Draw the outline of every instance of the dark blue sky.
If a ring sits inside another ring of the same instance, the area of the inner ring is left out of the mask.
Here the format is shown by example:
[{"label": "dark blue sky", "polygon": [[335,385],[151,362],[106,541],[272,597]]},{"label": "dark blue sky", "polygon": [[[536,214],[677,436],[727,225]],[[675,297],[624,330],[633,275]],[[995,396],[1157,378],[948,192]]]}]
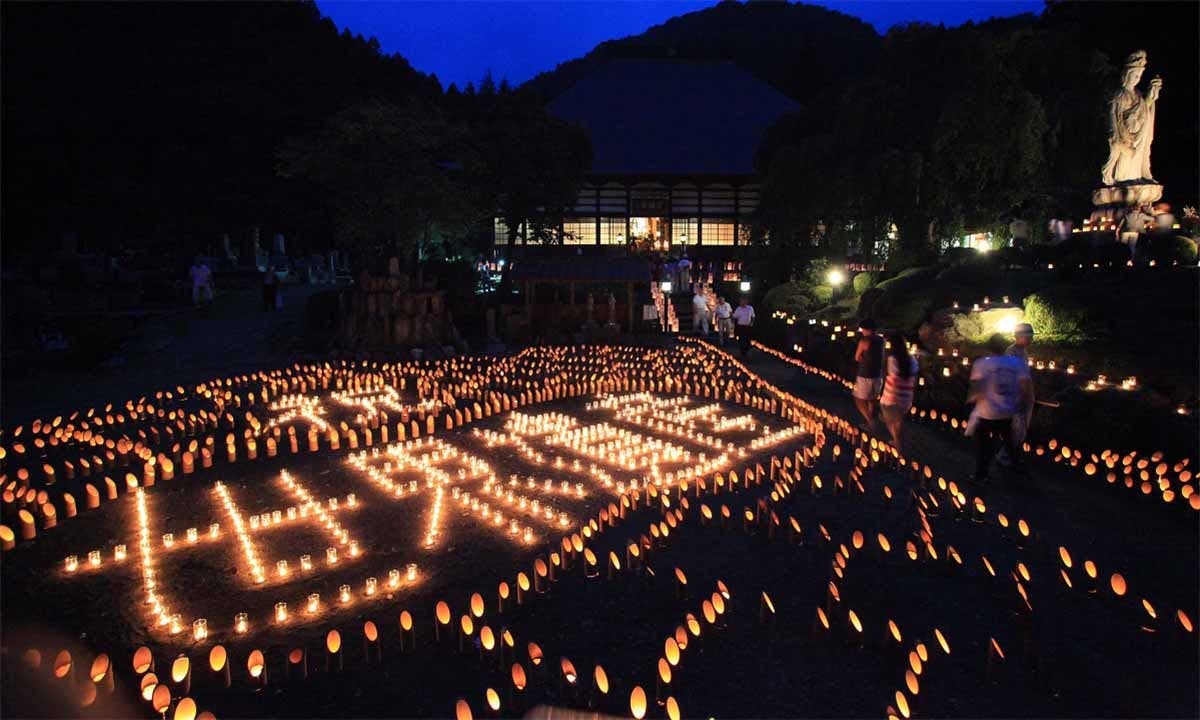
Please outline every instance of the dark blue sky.
[{"label": "dark blue sky", "polygon": [[[566,60],[582,56],[602,41],[637,34],[672,17],[714,5],[716,0],[425,0],[365,1],[319,0],[318,7],[340,27],[360,35],[377,37],[385,52],[402,54],[420,71],[435,73],[445,86],[454,81],[461,87],[469,80],[478,81],[489,68],[497,81],[505,77],[515,85]],[[912,20],[957,25],[967,21],[1042,11],[1042,0],[936,0],[921,2],[851,0],[814,2],[864,19],[882,33],[895,24]]]}]

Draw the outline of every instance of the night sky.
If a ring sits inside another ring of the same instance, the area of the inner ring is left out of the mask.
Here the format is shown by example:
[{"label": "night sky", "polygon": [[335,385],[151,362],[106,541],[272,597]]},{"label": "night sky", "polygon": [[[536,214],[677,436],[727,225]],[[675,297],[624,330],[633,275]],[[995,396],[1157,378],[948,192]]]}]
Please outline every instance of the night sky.
[{"label": "night sky", "polygon": [[[637,34],[672,17],[715,5],[714,0],[634,1],[583,0],[485,1],[457,0],[427,1],[357,1],[320,0],[317,6],[341,28],[379,40],[384,51],[404,55],[418,70],[435,73],[444,85],[477,81],[490,69],[497,82],[503,77],[516,85],[563,62],[583,55],[602,41]],[[1042,0],[1002,0],[905,2],[852,0],[815,3],[864,19],[882,33],[895,24],[912,21],[957,25],[967,21],[1042,11]]]}]

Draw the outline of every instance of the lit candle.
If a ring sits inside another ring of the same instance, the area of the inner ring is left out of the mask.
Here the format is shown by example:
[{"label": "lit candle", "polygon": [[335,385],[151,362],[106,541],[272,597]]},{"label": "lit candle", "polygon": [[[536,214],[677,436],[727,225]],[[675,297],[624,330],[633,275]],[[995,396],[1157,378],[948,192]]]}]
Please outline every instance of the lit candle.
[{"label": "lit candle", "polygon": [[339,598],[341,603],[346,604],[350,602],[351,597],[351,593],[350,586],[344,584],[339,587]]},{"label": "lit candle", "polygon": [[163,545],[168,548],[173,546],[174,542],[174,538],[172,533],[167,533],[162,536]]},{"label": "lit candle", "polygon": [[304,571],[310,571],[312,568],[312,564],[311,555],[307,554],[301,555],[300,561],[301,569]]},{"label": "lit candle", "polygon": [[193,636],[195,641],[202,641],[206,639],[208,634],[207,621],[205,618],[199,618],[193,621]]},{"label": "lit candle", "polygon": [[332,565],[337,563],[338,559],[338,553],[336,547],[327,547],[326,554],[327,562]]},{"label": "lit candle", "polygon": [[308,613],[316,613],[319,609],[319,593],[312,593],[308,595],[306,608]]},{"label": "lit candle", "polygon": [[365,588],[365,596],[371,596],[375,595],[377,587],[377,579],[374,577],[370,577],[366,579]]},{"label": "lit candle", "polygon": [[287,602],[277,602],[275,605],[275,619],[277,623],[284,623],[287,619]]},{"label": "lit candle", "polygon": [[409,582],[417,580],[418,566],[416,563],[409,563],[406,567],[406,577]]},{"label": "lit candle", "polygon": [[218,523],[211,523],[209,527],[209,539],[217,539],[219,536],[219,532],[220,532]]},{"label": "lit candle", "polygon": [[75,572],[78,567],[78,559],[76,555],[68,555],[65,560],[65,568],[67,572]]},{"label": "lit candle", "polygon": [[127,553],[127,549],[125,544],[120,544],[115,546],[114,551],[114,560],[118,561],[122,561],[126,559]]},{"label": "lit candle", "polygon": [[101,550],[93,550],[89,551],[88,558],[88,562],[90,566],[95,567],[99,566],[101,563]]},{"label": "lit candle", "polygon": [[248,617],[247,613],[242,612],[235,615],[234,629],[237,634],[243,634],[247,632],[248,628]]},{"label": "lit candle", "polygon": [[289,575],[288,561],[286,560],[279,560],[277,563],[277,571],[280,578],[285,578]]}]

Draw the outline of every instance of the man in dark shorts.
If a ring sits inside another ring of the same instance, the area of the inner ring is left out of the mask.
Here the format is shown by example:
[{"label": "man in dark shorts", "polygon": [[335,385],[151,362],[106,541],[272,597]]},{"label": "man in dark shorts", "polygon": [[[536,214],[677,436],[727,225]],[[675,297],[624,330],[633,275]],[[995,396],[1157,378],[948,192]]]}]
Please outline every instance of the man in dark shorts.
[{"label": "man in dark shorts", "polygon": [[856,377],[853,393],[855,405],[865,421],[863,428],[869,432],[873,430],[874,421],[883,385],[884,353],[884,342],[882,337],[877,334],[875,321],[866,317],[859,323],[860,337],[855,351]]}]

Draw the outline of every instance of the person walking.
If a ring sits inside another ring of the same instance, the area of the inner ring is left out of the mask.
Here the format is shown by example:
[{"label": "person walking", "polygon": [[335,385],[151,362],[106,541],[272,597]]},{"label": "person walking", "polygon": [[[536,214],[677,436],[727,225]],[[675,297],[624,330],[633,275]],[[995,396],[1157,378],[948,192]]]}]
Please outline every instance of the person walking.
[{"label": "person walking", "polygon": [[728,337],[732,337],[733,333],[732,308],[724,298],[719,296],[717,299],[717,303],[715,311],[719,345],[724,346],[724,340]]},{"label": "person walking", "polygon": [[986,483],[991,463],[995,455],[997,442],[1002,443],[1014,464],[1019,462],[1018,450],[1013,441],[1013,420],[1015,416],[1023,414],[1033,405],[1032,379],[1027,363],[1016,357],[1004,354],[1004,340],[995,335],[989,343],[989,355],[975,361],[971,372],[967,403],[976,403],[967,424],[967,435],[975,437],[976,453],[975,482]]},{"label": "person walking", "polygon": [[275,272],[272,267],[268,267],[263,274],[262,289],[262,294],[263,310],[267,312],[272,312],[276,310],[276,298],[278,290],[278,280]]},{"label": "person walking", "polygon": [[1019,323],[1014,330],[1014,342],[1006,348],[1005,355],[1016,357],[1027,363],[1029,359],[1029,350],[1034,336],[1034,332],[1031,324],[1027,323]]},{"label": "person walking", "polygon": [[192,297],[194,306],[199,306],[202,301],[211,303],[213,299],[213,293],[211,271],[207,265],[200,257],[196,256],[189,273],[192,284]]},{"label": "person walking", "polygon": [[708,302],[706,297],[701,289],[697,286],[692,301],[692,320],[693,332],[698,334],[702,337],[707,337],[710,328]]},{"label": "person walking", "polygon": [[856,407],[864,419],[863,430],[873,432],[874,420],[883,383],[884,355],[884,341],[876,332],[876,322],[870,318],[864,318],[859,324],[860,336],[855,350],[856,376],[855,385],[852,393]]},{"label": "person walking", "polygon": [[894,449],[902,452],[901,434],[903,422],[913,404],[915,386],[918,370],[918,362],[908,351],[904,336],[899,332],[891,332],[888,337],[890,348],[888,352],[885,382],[880,402],[880,414],[892,438]]},{"label": "person walking", "polygon": [[751,334],[755,316],[754,308],[750,305],[748,298],[743,296],[739,301],[739,307],[733,311],[732,316],[735,326],[735,330],[743,359],[747,358],[750,348]]},{"label": "person walking", "polygon": [[[1033,327],[1028,323],[1020,323],[1015,327],[1013,344],[1009,345],[1005,351],[1006,356],[1018,358],[1028,367],[1029,363],[1029,351],[1034,335]],[[1024,413],[1013,416],[1012,445],[1017,448],[1022,448],[1027,435],[1036,401],[1036,397],[1032,397],[1028,408]],[[997,462],[1003,467],[1012,467],[1012,459],[1008,453],[1007,448],[1002,448],[997,456]]]}]

